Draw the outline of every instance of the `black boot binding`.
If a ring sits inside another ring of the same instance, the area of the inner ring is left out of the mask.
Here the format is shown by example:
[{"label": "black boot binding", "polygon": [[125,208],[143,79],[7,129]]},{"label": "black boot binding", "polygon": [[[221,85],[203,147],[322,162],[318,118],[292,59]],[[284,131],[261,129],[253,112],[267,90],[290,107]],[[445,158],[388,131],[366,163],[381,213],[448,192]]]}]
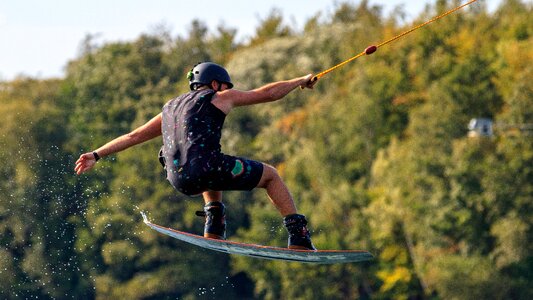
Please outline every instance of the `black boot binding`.
[{"label": "black boot binding", "polygon": [[225,216],[225,205],[221,202],[208,202],[204,207],[204,211],[197,211],[195,215],[205,217],[204,237],[216,239],[225,239],[225,231],[226,227]]},{"label": "black boot binding", "polygon": [[311,250],[317,250],[312,243],[309,232],[306,226],[307,222],[305,216],[296,214],[286,216],[283,220],[283,223],[287,229],[289,234],[288,243],[288,249]]}]

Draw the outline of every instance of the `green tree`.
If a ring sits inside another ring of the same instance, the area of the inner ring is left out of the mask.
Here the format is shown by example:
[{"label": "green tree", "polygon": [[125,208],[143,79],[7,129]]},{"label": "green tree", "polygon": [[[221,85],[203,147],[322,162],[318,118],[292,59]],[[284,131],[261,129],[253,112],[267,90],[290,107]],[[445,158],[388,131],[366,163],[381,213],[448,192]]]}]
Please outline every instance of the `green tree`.
[{"label": "green tree", "polygon": [[283,17],[282,12],[278,9],[272,9],[269,14],[266,18],[260,21],[260,25],[256,29],[255,35],[251,40],[251,45],[257,45],[265,41],[273,38],[291,36],[292,32],[291,28],[283,23]]},{"label": "green tree", "polygon": [[1,148],[0,155],[4,163],[1,171],[0,198],[0,249],[2,256],[0,270],[0,294],[5,298],[33,297],[56,298],[69,294],[76,297],[90,296],[92,291],[86,288],[89,284],[78,271],[81,261],[76,257],[73,242],[75,238],[75,226],[67,220],[75,211],[76,202],[70,202],[74,194],[73,175],[70,168],[71,155],[63,150],[68,137],[67,129],[64,125],[68,119],[68,106],[60,96],[61,82],[55,80],[43,81],[22,78],[3,85],[0,94],[0,100],[4,117],[0,123]]}]

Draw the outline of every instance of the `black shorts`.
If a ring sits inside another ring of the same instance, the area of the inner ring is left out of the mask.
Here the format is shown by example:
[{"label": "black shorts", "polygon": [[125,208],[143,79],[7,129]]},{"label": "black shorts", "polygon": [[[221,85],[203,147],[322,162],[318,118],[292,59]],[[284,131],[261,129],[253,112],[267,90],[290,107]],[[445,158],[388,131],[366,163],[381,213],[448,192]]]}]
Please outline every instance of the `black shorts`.
[{"label": "black shorts", "polygon": [[182,166],[166,165],[167,174],[167,178],[174,188],[187,195],[197,195],[206,191],[251,190],[257,187],[262,176],[263,170],[263,164],[260,162],[240,157],[236,157],[228,155],[220,154],[216,158],[212,158],[205,162],[197,162],[194,160],[186,165]]}]

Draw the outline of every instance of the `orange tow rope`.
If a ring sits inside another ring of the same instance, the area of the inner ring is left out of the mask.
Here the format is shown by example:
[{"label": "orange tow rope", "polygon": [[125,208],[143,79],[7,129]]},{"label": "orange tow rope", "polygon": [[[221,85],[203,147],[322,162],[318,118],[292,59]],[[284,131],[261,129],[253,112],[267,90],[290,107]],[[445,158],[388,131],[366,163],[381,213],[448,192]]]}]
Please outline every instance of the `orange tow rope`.
[{"label": "orange tow rope", "polygon": [[451,14],[477,1],[478,0],[472,0],[459,6],[444,13],[430,20],[425,22],[387,40],[377,45],[373,45],[368,47],[362,52],[353,57],[338,64],[330,68],[315,75],[311,80],[311,82],[315,82],[323,76],[338,68],[343,66],[348,63],[360,57],[365,55],[369,55],[375,52],[378,48],[390,43],[416,30]]}]

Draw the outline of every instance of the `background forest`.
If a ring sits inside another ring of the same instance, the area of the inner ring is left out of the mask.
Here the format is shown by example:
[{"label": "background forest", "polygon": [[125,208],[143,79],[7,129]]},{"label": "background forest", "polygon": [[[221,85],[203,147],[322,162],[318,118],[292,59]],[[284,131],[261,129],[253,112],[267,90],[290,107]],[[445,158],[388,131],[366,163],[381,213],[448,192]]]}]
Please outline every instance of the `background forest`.
[{"label": "background forest", "polygon": [[[302,32],[291,28],[276,9],[258,25],[255,36],[246,42],[236,42],[236,29],[221,27],[211,33],[200,19],[192,23],[186,36],[172,36],[164,29],[141,35],[135,41],[97,44],[90,35],[83,41],[80,56],[68,64],[65,78],[45,80],[21,77],[0,85],[0,299],[34,298],[119,299],[476,299],[533,299],[533,133],[526,126],[533,123],[533,6],[519,0],[506,0],[498,10],[490,14],[481,2],[415,32],[323,77],[313,90],[294,91],[282,101],[234,110],[227,118],[223,139],[223,151],[265,161],[276,166],[292,191],[301,212],[309,217],[315,245],[321,249],[366,249],[376,256],[368,263],[323,266],[277,262],[222,254],[198,248],[161,235],[145,226],[139,212],[144,210],[153,222],[193,233],[202,233],[203,220],[193,214],[203,206],[201,199],[181,196],[167,183],[156,156],[162,141],[158,139],[101,160],[93,172],[77,177],[73,170],[76,157],[140,125],[159,113],[165,102],[188,89],[186,73],[196,62],[209,60],[225,65],[238,89],[249,89],[269,82],[322,71],[362,51],[368,45],[378,43],[455,6],[461,1],[438,0],[412,21],[405,23],[402,10],[384,17],[381,7],[366,2],[337,4],[334,14],[310,18]],[[226,193],[229,239],[274,246],[286,246],[286,234],[278,214],[263,191]],[[467,137],[469,119],[482,117],[494,120],[494,137]]]}]

